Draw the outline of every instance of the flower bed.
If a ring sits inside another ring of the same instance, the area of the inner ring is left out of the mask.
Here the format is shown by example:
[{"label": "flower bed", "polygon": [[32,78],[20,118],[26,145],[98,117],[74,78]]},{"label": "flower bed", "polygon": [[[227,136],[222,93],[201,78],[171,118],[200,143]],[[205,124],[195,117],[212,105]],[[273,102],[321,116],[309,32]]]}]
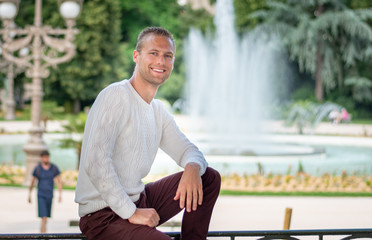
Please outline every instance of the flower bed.
[{"label": "flower bed", "polygon": [[[254,192],[341,192],[364,193],[372,193],[372,175],[348,175],[345,173],[338,175],[325,174],[321,176],[314,176],[304,173],[299,173],[295,175],[281,175],[265,174],[241,175],[235,174],[222,176],[221,190],[228,190]],[[25,167],[15,166],[9,166],[4,164],[0,166],[0,185],[20,185],[23,183],[25,171]],[[75,188],[78,175],[78,171],[69,170],[67,171],[62,171],[61,176],[64,187]],[[154,176],[150,175],[143,180],[146,182],[154,181],[164,176]]]},{"label": "flower bed", "polygon": [[368,192],[372,193],[372,176],[349,176],[344,173],[340,176],[334,176],[329,174],[325,174],[319,177],[310,175],[305,173],[301,173],[296,175],[258,175],[246,175],[240,176],[236,174],[222,177],[222,189],[253,192],[353,192],[357,193]]}]

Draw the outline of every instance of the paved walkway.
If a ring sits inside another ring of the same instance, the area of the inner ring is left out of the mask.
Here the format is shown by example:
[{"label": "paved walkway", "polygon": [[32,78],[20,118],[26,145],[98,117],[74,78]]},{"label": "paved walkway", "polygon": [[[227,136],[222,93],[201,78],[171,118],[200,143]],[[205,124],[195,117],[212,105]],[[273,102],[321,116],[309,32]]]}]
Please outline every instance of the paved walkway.
[{"label": "paved walkway", "polygon": [[[27,133],[30,129],[32,125],[31,121],[0,121],[0,133]],[[67,121],[49,121],[47,122],[46,131],[49,132],[62,132],[64,131],[63,124],[67,124]]]},{"label": "paved walkway", "polygon": [[[372,216],[371,197],[340,197],[336,198],[328,197],[276,197],[254,196],[242,196],[238,197],[230,196],[220,196],[216,204],[210,227],[211,231],[236,230],[280,230],[283,226],[285,208],[290,206],[293,210],[291,229],[323,229],[346,228],[372,228]],[[36,208],[36,191],[33,192],[33,204],[27,203],[28,192],[27,188],[0,187],[0,233],[38,233],[40,221],[37,217]],[[64,190],[62,203],[53,202],[52,218],[48,221],[48,232],[63,233],[80,232],[78,227],[70,227],[68,223],[72,220],[78,220],[77,212],[78,208],[74,201],[74,191]],[[166,231],[180,231],[176,228],[172,229],[163,227],[161,230]],[[182,215],[177,215],[174,220],[180,220]]]}]

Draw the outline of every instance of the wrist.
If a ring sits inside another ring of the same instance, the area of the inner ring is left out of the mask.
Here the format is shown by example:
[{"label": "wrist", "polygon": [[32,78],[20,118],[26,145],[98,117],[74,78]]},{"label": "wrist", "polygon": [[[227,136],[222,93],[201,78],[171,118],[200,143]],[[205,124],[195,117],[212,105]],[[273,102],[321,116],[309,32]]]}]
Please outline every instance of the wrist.
[{"label": "wrist", "polygon": [[190,162],[186,164],[186,166],[190,166],[200,168],[200,167],[199,163],[195,162]]},{"label": "wrist", "polygon": [[185,171],[187,170],[191,170],[195,171],[199,173],[201,168],[199,164],[194,162],[189,162],[191,163],[187,163],[185,167]]}]

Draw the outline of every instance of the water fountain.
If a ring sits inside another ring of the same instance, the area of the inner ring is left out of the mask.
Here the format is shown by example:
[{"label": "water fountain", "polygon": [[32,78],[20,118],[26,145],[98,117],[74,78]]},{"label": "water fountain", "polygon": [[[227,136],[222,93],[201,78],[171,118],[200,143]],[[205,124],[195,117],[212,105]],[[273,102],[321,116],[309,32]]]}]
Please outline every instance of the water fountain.
[{"label": "water fountain", "polygon": [[[309,174],[320,174],[325,171],[340,172],[346,168],[350,171],[365,169],[371,170],[371,165],[367,163],[368,155],[371,150],[366,148],[356,150],[343,145],[337,148],[328,145],[332,143],[338,143],[335,139],[331,140],[326,137],[318,136],[312,136],[276,135],[265,131],[265,123],[273,117],[271,109],[287,96],[291,78],[291,73],[286,54],[275,35],[267,35],[258,29],[239,37],[234,28],[234,13],[233,0],[217,0],[216,4],[215,27],[215,32],[204,34],[199,30],[191,29],[185,45],[186,73],[187,82],[185,96],[185,113],[192,122],[189,126],[188,133],[205,155],[209,163],[223,173],[229,172],[250,174],[257,172],[258,162],[267,172],[286,173],[291,165],[296,172],[297,165],[301,162]],[[355,151],[366,153],[358,162],[349,160],[354,158],[349,155]],[[327,147],[327,156],[323,147]]]},{"label": "water fountain", "polygon": [[[277,102],[279,98],[279,90],[288,85],[290,77],[290,70],[285,54],[275,36],[269,36],[259,31],[253,31],[240,38],[234,29],[234,9],[232,0],[217,0],[216,5],[216,14],[214,20],[216,30],[214,36],[209,35],[205,36],[198,29],[191,29],[185,45],[187,77],[186,99],[186,112],[195,123],[193,131],[208,135],[208,141],[214,141],[218,140],[221,144],[214,150],[222,148],[225,153],[249,154],[254,150],[252,141],[248,145],[249,139],[254,139],[254,144],[261,138],[265,127],[263,123],[270,118],[270,110]],[[229,143],[233,145],[233,149],[229,147]]]}]

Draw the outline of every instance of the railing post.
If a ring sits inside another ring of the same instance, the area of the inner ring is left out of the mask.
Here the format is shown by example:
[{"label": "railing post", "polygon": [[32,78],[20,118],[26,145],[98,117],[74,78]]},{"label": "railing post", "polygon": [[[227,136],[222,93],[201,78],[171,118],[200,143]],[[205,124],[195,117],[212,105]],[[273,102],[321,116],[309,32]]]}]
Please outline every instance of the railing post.
[{"label": "railing post", "polygon": [[291,220],[292,212],[292,208],[286,208],[285,211],[285,217],[284,221],[283,230],[289,230],[290,228]]}]

